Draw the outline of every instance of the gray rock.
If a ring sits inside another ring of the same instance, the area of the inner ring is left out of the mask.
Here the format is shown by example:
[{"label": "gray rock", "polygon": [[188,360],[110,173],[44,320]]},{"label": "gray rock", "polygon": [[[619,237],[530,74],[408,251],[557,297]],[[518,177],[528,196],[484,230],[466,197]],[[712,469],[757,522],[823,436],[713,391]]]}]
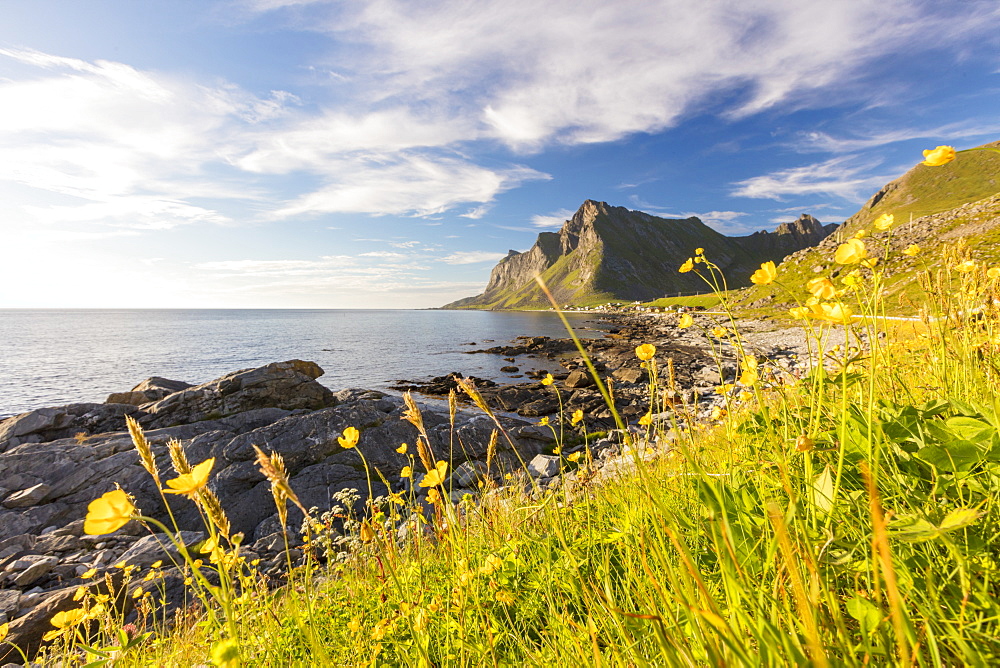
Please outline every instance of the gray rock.
[{"label": "gray rock", "polygon": [[611,375],[617,380],[627,383],[635,383],[646,382],[648,377],[648,373],[645,369],[633,368],[621,368],[614,371]]},{"label": "gray rock", "polygon": [[[142,569],[148,568],[152,563],[161,560],[166,562],[172,559],[176,560],[180,557],[178,549],[174,546],[168,537],[163,534],[153,534],[140,539],[125,552],[119,560]],[[188,548],[205,539],[206,535],[204,532],[182,531],[180,535],[181,542]],[[201,555],[192,555],[196,558]]]},{"label": "gray rock", "polygon": [[11,573],[7,576],[17,586],[22,587],[29,586],[53,569],[59,562],[58,558],[53,556],[31,555],[15,561],[6,568]]},{"label": "gray rock", "polygon": [[32,506],[37,506],[47,496],[52,488],[44,483],[39,483],[27,489],[23,489],[19,492],[15,492],[2,501],[5,508],[28,508]]},{"label": "gray rock", "polygon": [[303,409],[317,410],[332,405],[335,401],[331,391],[314,380],[323,374],[323,370],[313,362],[290,360],[266,365],[262,367],[234,372],[204,384],[175,392],[143,408],[149,414],[140,421],[147,427],[163,427],[230,415],[260,408]]},{"label": "gray rock", "polygon": [[595,384],[589,372],[577,370],[569,373],[569,374],[563,383],[565,387],[573,389],[578,388],[589,387]]},{"label": "gray rock", "polygon": [[527,468],[530,475],[535,478],[546,478],[554,476],[558,474],[560,466],[560,460],[558,456],[538,454],[532,459]]},{"label": "gray rock", "polygon": [[21,592],[15,589],[0,589],[0,624],[7,622],[15,616],[19,609],[19,602],[21,598]]}]

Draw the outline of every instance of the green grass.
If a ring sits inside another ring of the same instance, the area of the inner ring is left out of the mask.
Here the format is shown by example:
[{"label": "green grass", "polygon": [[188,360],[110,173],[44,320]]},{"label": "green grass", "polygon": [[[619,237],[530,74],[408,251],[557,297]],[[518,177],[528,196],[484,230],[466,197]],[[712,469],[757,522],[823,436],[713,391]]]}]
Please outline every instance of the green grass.
[{"label": "green grass", "polygon": [[[351,520],[328,566],[311,561],[283,588],[270,592],[232,544],[225,544],[215,569],[232,590],[191,583],[205,604],[172,628],[152,621],[141,641],[127,647],[113,610],[93,614],[94,629],[72,626],[42,660],[49,664],[82,658],[83,642],[115,656],[116,666],[217,664],[248,665],[479,666],[872,666],[992,666],[1000,662],[1000,381],[1000,311],[993,299],[999,287],[981,262],[970,272],[952,268],[969,250],[958,246],[924,267],[917,296],[927,316],[921,325],[886,323],[881,271],[862,274],[857,287],[827,303],[864,316],[850,322],[851,346],[831,346],[827,319],[809,318],[802,327],[824,365],[799,375],[749,356],[742,357],[740,382],[726,391],[725,410],[711,420],[695,419],[692,406],[676,405],[668,423],[655,422],[623,447],[633,455],[618,477],[590,480],[588,457],[572,460],[562,451],[562,476],[575,471],[578,484],[545,491],[483,487],[480,500],[438,501],[422,521],[409,515],[410,498],[378,501],[370,517]],[[663,411],[664,381],[654,379],[650,388],[653,412]],[[413,521],[410,540],[396,541],[397,521]],[[331,544],[320,529],[308,536],[318,552]],[[643,459],[643,449],[666,443],[655,459]],[[732,309],[731,297],[718,294],[721,308]],[[739,351],[739,329],[728,334]],[[282,475],[269,476],[279,489]]]},{"label": "green grass", "polygon": [[713,308],[719,305],[722,300],[720,296],[713,293],[685,296],[677,297],[667,297],[659,299],[646,303],[645,306],[656,307],[679,306]]}]

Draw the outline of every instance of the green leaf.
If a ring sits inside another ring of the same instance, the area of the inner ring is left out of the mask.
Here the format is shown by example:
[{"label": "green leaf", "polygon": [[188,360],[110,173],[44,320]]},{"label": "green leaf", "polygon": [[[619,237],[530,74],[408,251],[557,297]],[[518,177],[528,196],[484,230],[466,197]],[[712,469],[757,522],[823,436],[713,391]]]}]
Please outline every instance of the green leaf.
[{"label": "green leaf", "polygon": [[971,508],[951,510],[939,526],[940,531],[945,532],[954,531],[963,528],[972,524],[980,517],[980,511]]},{"label": "green leaf", "polygon": [[810,500],[813,505],[825,514],[829,514],[832,510],[834,505],[834,500],[833,496],[834,488],[834,476],[831,468],[828,464],[822,472],[815,476],[811,484],[810,493]]},{"label": "green leaf", "polygon": [[945,446],[930,446],[922,448],[916,453],[916,457],[942,471],[951,472],[966,470],[981,460],[983,456],[975,444],[965,441],[954,441]]},{"label": "green leaf", "polygon": [[986,422],[970,417],[954,417],[946,420],[945,424],[948,430],[955,434],[958,439],[978,443],[989,442],[996,430],[993,426]]},{"label": "green leaf", "polygon": [[915,515],[903,515],[895,518],[888,526],[889,534],[891,538],[905,542],[921,542],[936,539],[940,534],[937,527],[922,517]]},{"label": "green leaf", "polygon": [[863,633],[867,633],[876,628],[882,622],[882,616],[878,608],[869,600],[856,595],[855,597],[846,602],[846,608],[851,617],[858,621],[861,627]]}]

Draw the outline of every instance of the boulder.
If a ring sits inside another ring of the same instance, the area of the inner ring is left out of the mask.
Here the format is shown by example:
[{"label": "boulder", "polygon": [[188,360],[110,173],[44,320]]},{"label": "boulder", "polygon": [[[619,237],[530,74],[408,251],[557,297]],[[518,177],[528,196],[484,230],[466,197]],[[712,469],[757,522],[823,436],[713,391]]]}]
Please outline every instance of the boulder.
[{"label": "boulder", "polygon": [[26,508],[36,505],[48,496],[51,490],[50,486],[43,483],[39,483],[29,488],[12,493],[4,499],[3,506],[10,509]]},{"label": "boulder", "polygon": [[587,371],[576,370],[569,373],[563,384],[565,387],[573,389],[592,386],[594,383],[593,379]]},{"label": "boulder", "polygon": [[305,409],[316,410],[333,405],[335,400],[331,391],[316,381],[324,372],[316,363],[297,360],[273,363],[262,367],[234,372],[207,383],[176,392],[143,407],[147,415],[139,421],[148,428],[165,427],[177,424],[186,424],[201,420],[218,418],[261,408],[277,408],[287,410]]}]

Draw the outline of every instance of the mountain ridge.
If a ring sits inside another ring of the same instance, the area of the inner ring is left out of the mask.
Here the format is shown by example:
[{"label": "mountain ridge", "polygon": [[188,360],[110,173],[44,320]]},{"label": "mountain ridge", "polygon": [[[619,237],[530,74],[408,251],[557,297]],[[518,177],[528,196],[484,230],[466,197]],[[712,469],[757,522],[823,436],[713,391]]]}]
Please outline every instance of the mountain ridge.
[{"label": "mountain ridge", "polygon": [[732,287],[746,285],[750,274],[762,261],[779,261],[788,254],[819,242],[837,228],[836,224],[825,225],[806,213],[791,223],[782,223],[774,232],[760,231],[746,236],[728,237],[709,227],[697,217],[667,219],[588,198],[558,232],[540,232],[533,247],[522,253],[512,250],[495,266],[483,293],[448,304],[442,308],[482,308],[493,309],[542,308],[551,305],[533,278],[540,275],[559,303],[582,304],[604,301],[646,301],[672,293],[706,291],[709,287],[696,274],[681,274],[676,269],[699,248],[703,248],[719,267]]}]

